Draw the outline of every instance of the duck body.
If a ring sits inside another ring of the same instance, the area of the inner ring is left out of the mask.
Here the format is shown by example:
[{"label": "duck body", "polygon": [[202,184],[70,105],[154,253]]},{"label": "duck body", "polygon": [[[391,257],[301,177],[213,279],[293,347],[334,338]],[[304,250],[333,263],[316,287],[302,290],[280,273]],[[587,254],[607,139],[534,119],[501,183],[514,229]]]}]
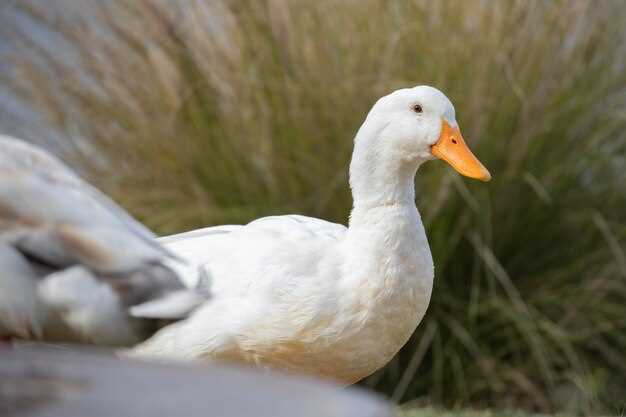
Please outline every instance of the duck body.
[{"label": "duck body", "polygon": [[164,358],[235,361],[329,377],[347,384],[355,382],[386,364],[406,342],[425,313],[430,298],[433,276],[433,266],[424,231],[414,204],[373,208],[353,213],[350,230],[344,226],[302,216],[281,216],[265,218],[226,232],[208,229],[206,234],[188,238],[182,236],[165,239],[165,246],[182,258],[195,259],[212,254],[203,267],[214,299],[187,320],[167,327],[134,351],[139,354]]}]

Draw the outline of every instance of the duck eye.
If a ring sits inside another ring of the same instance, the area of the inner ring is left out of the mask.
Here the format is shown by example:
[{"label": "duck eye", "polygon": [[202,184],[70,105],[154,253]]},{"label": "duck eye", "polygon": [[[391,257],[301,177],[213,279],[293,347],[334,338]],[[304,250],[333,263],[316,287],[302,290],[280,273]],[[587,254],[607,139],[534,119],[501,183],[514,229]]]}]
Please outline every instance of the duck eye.
[{"label": "duck eye", "polygon": [[413,106],[413,111],[417,113],[422,113],[423,111],[422,106],[418,104],[417,104]]}]

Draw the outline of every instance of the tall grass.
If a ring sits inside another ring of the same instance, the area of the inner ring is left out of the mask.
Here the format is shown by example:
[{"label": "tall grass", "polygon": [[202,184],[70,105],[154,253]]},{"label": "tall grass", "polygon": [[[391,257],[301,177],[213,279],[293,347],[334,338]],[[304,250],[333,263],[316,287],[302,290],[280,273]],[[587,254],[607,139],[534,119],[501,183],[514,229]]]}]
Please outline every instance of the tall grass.
[{"label": "tall grass", "polygon": [[425,222],[436,265],[436,280],[431,307],[419,329],[401,353],[385,368],[364,382],[402,402],[414,400],[445,405],[523,407],[545,411],[568,408],[581,413],[622,407],[626,393],[626,109],[626,10],[620,1],[487,2],[483,1],[306,1],[267,0],[163,2],[97,1],[87,14],[51,14],[30,0],[18,4],[22,17],[44,28],[54,41],[44,41],[17,27],[5,30],[18,47],[2,83],[47,117],[47,124],[66,136],[66,157],[148,225],[165,234],[207,224],[242,223],[263,215],[296,212],[345,223],[351,204],[346,174],[354,134],[376,98],[398,87],[429,83],[443,89],[455,104],[464,135],[495,177],[488,186],[464,180],[441,163],[426,164],[417,177],[417,202]]}]

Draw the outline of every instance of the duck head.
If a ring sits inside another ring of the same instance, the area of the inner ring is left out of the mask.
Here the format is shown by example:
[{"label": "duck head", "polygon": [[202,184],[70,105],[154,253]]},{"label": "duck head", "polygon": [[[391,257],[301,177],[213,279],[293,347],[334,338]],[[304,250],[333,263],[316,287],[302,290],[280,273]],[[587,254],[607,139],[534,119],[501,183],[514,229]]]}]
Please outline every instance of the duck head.
[{"label": "duck head", "polygon": [[438,89],[428,86],[419,86],[412,88],[400,89],[378,100],[370,112],[357,137],[357,146],[360,137],[375,137],[377,143],[368,144],[387,154],[393,154],[407,163],[414,163],[418,166],[425,161],[438,158],[445,161],[462,175],[483,181],[489,181],[491,177],[490,173],[474,155],[464,141],[455,117],[455,109],[449,99]]}]

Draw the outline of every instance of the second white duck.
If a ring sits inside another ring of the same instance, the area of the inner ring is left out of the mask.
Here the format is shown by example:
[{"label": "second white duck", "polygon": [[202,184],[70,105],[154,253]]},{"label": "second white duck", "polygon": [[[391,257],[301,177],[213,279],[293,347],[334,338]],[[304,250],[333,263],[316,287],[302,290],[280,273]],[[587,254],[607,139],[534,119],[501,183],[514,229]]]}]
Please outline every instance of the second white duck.
[{"label": "second white duck", "polygon": [[488,182],[490,174],[465,145],[456,121],[454,107],[444,94],[432,87],[420,86],[393,92],[377,101],[356,135],[350,170],[350,184],[354,202],[348,227],[313,218],[294,215],[262,218],[244,226],[217,226],[168,237],[160,240],[168,249],[191,262],[190,266],[172,265],[190,286],[209,286],[213,298],[186,320],[167,327],[133,350],[135,355],[162,358],[236,361],[318,375],[349,384],[365,377],[386,364],[406,342],[424,315],[430,300],[434,273],[433,263],[426,235],[415,203],[414,176],[423,162],[436,158],[444,159],[463,175]]}]

